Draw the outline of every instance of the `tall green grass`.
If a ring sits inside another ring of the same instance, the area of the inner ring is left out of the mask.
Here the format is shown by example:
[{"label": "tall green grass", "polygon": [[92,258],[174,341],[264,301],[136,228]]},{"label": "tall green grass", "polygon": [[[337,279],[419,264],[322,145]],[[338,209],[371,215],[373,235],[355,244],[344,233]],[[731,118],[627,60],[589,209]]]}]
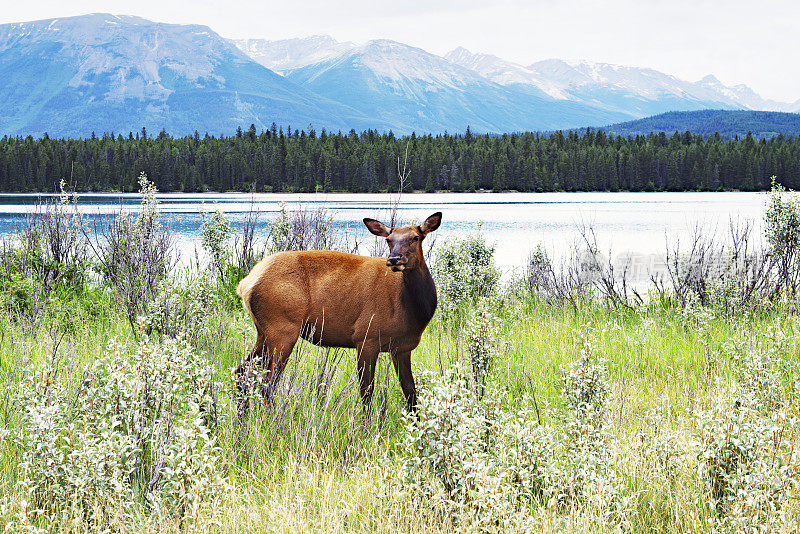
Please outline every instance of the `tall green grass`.
[{"label": "tall green grass", "polygon": [[[737,338],[770,344],[769,334],[781,333],[787,345],[780,385],[795,400],[798,356],[796,316],[776,309],[742,320],[726,318],[700,308],[691,312],[655,304],[621,311],[596,300],[577,309],[552,307],[531,297],[522,297],[504,317],[491,374],[505,411],[530,410],[544,426],[563,426],[565,403],[562,378],[567,367],[579,358],[585,332],[598,332],[596,350],[606,361],[609,392],[605,422],[627,464],[622,491],[631,502],[625,529],[640,532],[711,531],[714,512],[699,472],[698,411],[711,409],[725,390],[722,385],[740,381],[741,364],[727,347]],[[257,399],[247,420],[237,419],[234,384],[229,373],[253,343],[254,330],[243,310],[221,306],[208,309],[208,317],[192,344],[196,357],[211,362],[218,387],[218,418],[214,433],[225,481],[210,528],[226,531],[450,531],[464,527],[446,514],[404,497],[407,485],[398,468],[404,453],[400,450],[409,422],[402,411],[403,396],[386,356],[377,378],[378,390],[370,413],[361,408],[355,377],[355,356],[350,350],[331,351],[300,342],[271,405]],[[6,510],[1,521],[12,521],[10,503],[20,496],[20,446],[13,434],[27,431],[22,407],[11,401],[32,373],[47,367],[58,370],[50,375],[74,394],[88,365],[105,355],[109,341],[120,340],[132,355],[137,345],[125,315],[112,301],[89,295],[72,303],[68,321],[62,310],[49,311],[42,324],[51,325],[33,335],[23,321],[4,313],[0,319],[0,381],[2,388],[0,471]],[[460,325],[432,322],[413,356],[414,376],[437,375],[468,358]],[[533,521],[542,530],[602,531],[609,525],[592,511],[543,503],[528,510]],[[155,521],[145,500],[114,529],[168,531],[190,528],[173,517]],[[35,525],[50,531],[76,531],[96,526],[31,515]],[[651,462],[654,451],[674,449],[672,471]],[[797,501],[792,501],[784,520],[788,532],[798,524]],[[430,382],[419,378],[421,402],[430,394]],[[316,392],[321,382],[329,383],[323,400]],[[796,417],[796,402],[784,408]],[[785,437],[797,446],[796,433]]]},{"label": "tall green grass", "polygon": [[[32,224],[19,243],[4,243],[0,256],[0,482],[0,528],[5,531],[282,532],[793,532],[800,529],[799,352],[796,284],[800,249],[800,202],[783,202],[777,190],[771,205],[770,254],[730,258],[729,252],[704,243],[707,255],[673,267],[679,289],[656,288],[649,297],[633,299],[582,280],[584,263],[562,277],[541,253],[531,265],[538,275],[501,283],[491,247],[478,235],[439,246],[433,264],[442,303],[412,357],[420,410],[410,415],[387,354],[380,359],[371,407],[360,400],[354,350],[320,348],[300,340],[271,398],[259,394],[261,374],[255,369],[245,416],[231,372],[251,349],[256,331],[235,295],[236,283],[264,250],[331,246],[326,213],[282,214],[267,244],[256,241],[253,211],[241,239],[231,247],[228,223],[220,212],[207,218],[202,232],[210,263],[168,269],[172,258],[170,229],[160,223],[154,187],[144,187],[142,214],[134,221],[124,216],[104,227],[110,239],[88,235],[81,217],[67,213],[68,199],[48,211],[49,222]],[[59,261],[48,244],[65,240],[76,253]],[[709,279],[709,258],[727,262],[721,281]],[[70,231],[40,239],[42,228],[58,229],[60,219]],[[587,274],[608,277],[597,260]],[[96,249],[92,258],[80,236]]]}]

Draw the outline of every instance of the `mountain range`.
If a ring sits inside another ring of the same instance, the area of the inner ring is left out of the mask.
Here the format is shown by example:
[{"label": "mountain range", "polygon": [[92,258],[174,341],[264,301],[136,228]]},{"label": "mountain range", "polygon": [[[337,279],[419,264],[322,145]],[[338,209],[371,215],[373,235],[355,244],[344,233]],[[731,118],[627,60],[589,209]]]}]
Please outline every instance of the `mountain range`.
[{"label": "mountain range", "polygon": [[268,41],[263,39],[227,40],[206,26],[158,23],[132,16],[93,14],[83,16],[0,25],[0,108],[0,135],[40,135],[79,137],[106,132],[167,131],[175,136],[193,133],[230,134],[239,127],[269,128],[273,122],[284,127],[393,131],[398,134],[472,131],[493,133],[526,130],[554,130],[615,123],[676,110],[745,110],[800,111],[800,100],[790,104],[766,100],[744,85],[728,87],[711,75],[692,83],[652,69],[551,59],[524,65],[458,48],[442,56],[392,40],[376,40],[361,44],[339,42],[327,36]]},{"label": "mountain range", "polygon": [[332,128],[367,127],[372,123],[356,111],[306,90],[252,60],[229,41],[204,26],[155,23],[138,17],[94,14],[85,16],[4,25],[0,26],[0,114],[0,133],[85,137],[94,132],[136,133],[144,126],[153,133],[165,129],[171,133],[184,134],[195,132],[229,133],[253,123],[260,128],[268,128],[273,121],[282,124],[322,123]]}]

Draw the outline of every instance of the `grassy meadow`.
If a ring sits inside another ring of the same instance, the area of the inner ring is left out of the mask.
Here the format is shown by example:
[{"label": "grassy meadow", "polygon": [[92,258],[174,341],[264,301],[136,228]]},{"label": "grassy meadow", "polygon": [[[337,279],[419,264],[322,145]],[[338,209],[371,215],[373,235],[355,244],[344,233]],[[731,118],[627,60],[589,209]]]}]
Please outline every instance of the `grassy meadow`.
[{"label": "grassy meadow", "polygon": [[797,203],[791,193],[774,191],[765,215],[783,241],[766,236],[770,254],[710,254],[725,270],[697,270],[697,261],[676,262],[671,286],[641,298],[615,286],[600,263],[555,266],[540,250],[522,279],[501,280],[492,260],[492,248],[480,235],[437,245],[429,260],[439,289],[439,309],[412,358],[419,398],[419,412],[410,416],[388,356],[381,355],[372,405],[366,410],[359,397],[354,351],[320,348],[301,341],[269,402],[253,387],[243,416],[231,372],[256,339],[253,323],[234,295],[235,283],[263,251],[298,248],[298,234],[306,249],[335,246],[325,234],[324,214],[282,215],[264,242],[232,235],[223,214],[209,214],[202,231],[207,265],[170,262],[169,228],[160,222],[153,190],[143,181],[143,209],[137,217],[119,216],[93,237],[65,197],[2,249],[0,344],[0,528],[10,532],[183,532],[794,532],[800,529],[798,405],[798,320],[794,252],[787,245]]}]

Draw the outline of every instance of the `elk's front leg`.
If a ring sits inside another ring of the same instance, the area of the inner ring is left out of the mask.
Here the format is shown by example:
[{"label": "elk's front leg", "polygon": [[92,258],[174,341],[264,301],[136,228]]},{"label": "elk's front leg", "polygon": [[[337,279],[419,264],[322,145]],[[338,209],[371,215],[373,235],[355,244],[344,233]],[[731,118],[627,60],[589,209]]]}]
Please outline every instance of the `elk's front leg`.
[{"label": "elk's front leg", "polygon": [[417,410],[416,393],[416,389],[411,367],[411,350],[406,351],[396,351],[392,353],[394,366],[397,373],[400,384],[406,399],[406,409],[413,412]]}]

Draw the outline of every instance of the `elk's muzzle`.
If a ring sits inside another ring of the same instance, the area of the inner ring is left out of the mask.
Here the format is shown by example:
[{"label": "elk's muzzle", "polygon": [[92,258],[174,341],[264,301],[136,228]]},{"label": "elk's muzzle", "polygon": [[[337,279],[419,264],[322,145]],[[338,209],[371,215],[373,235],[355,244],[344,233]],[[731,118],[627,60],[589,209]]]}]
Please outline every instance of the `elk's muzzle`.
[{"label": "elk's muzzle", "polygon": [[391,256],[387,258],[386,265],[391,268],[395,272],[404,270],[406,262],[402,260],[402,256]]}]

